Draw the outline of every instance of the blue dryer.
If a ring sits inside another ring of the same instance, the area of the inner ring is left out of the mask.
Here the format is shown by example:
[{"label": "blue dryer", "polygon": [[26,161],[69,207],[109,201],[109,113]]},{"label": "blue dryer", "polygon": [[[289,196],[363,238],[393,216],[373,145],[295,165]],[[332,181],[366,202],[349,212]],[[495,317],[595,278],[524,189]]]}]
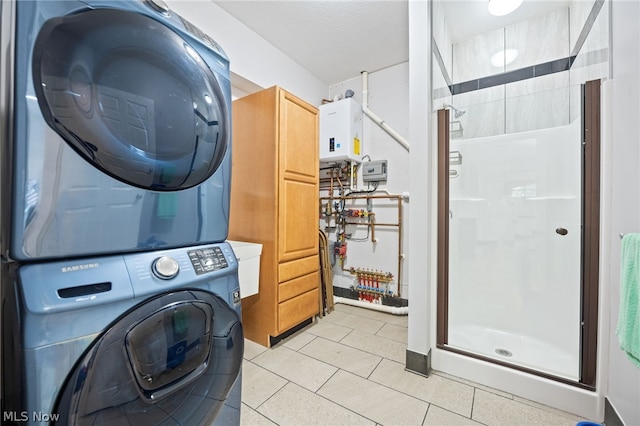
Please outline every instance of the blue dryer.
[{"label": "blue dryer", "polygon": [[229,61],[218,43],[165,6],[162,0],[132,1],[77,0],[73,1],[2,1],[0,15],[2,22],[0,94],[2,166],[1,253],[7,260],[28,261],[174,248],[225,241],[228,229],[231,137]]},{"label": "blue dryer", "polygon": [[236,259],[228,242],[188,248],[22,265],[16,263],[4,270],[3,345],[3,424],[118,425],[178,425],[239,424],[242,353],[244,341],[240,317],[240,301]]}]

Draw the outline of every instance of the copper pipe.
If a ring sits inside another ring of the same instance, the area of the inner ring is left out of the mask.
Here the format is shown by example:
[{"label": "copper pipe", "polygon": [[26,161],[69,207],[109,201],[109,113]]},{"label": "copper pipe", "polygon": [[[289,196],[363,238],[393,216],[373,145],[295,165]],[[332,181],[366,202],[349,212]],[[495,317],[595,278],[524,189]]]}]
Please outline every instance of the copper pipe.
[{"label": "copper pipe", "polygon": [[[380,226],[397,227],[401,225],[399,224],[395,223],[380,223],[376,222],[375,225],[376,226]],[[371,225],[368,223],[348,222],[345,223],[348,225],[352,225],[367,226]]]},{"label": "copper pipe", "polygon": [[[402,253],[403,239],[403,227],[402,218],[403,210],[402,203],[403,197],[400,195],[363,195],[356,194],[352,195],[335,197],[320,197],[320,200],[331,200],[336,199],[340,200],[359,199],[383,199],[396,200],[398,212],[398,224],[383,224],[375,223],[375,225],[371,224],[361,224],[372,226],[372,237],[374,233],[374,226],[398,226],[398,241],[397,282],[397,296],[400,297],[401,293],[402,263],[403,257]],[[344,262],[342,262],[342,270],[345,271],[344,266]],[[338,180],[340,182],[339,177]]]},{"label": "copper pipe", "polygon": [[403,199],[402,195],[363,195],[356,194],[352,195],[335,197],[320,197],[321,200],[326,199],[384,199],[401,200]]},{"label": "copper pipe", "polygon": [[375,237],[375,216],[376,215],[372,214],[368,217],[370,217],[369,223],[371,230],[371,239],[372,243],[376,243],[377,241]]}]

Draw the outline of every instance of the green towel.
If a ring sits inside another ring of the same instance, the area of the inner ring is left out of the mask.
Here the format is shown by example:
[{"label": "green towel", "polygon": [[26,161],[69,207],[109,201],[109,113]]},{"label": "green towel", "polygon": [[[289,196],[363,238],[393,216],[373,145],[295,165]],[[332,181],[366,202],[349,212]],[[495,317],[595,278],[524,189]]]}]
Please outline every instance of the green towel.
[{"label": "green towel", "polygon": [[626,234],[622,239],[621,262],[620,309],[616,331],[620,344],[621,349],[624,351],[632,363],[640,368],[640,234]]}]

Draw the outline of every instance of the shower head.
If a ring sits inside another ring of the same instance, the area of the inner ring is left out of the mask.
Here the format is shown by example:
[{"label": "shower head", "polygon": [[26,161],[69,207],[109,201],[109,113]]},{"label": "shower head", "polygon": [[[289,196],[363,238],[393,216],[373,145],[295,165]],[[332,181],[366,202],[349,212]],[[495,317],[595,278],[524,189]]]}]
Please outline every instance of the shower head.
[{"label": "shower head", "polygon": [[443,108],[450,108],[454,113],[454,118],[458,119],[463,116],[466,112],[467,111],[454,107],[453,105],[444,103]]}]

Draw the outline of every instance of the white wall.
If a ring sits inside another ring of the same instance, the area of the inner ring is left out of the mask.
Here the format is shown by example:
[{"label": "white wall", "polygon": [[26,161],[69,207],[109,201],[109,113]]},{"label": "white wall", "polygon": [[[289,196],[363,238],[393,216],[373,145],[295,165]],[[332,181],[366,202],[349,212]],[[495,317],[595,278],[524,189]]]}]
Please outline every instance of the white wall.
[{"label": "white wall", "polygon": [[612,0],[612,47],[613,75],[611,153],[611,184],[608,189],[611,193],[611,236],[609,241],[603,241],[603,244],[610,244],[610,270],[609,281],[602,284],[610,287],[609,387],[607,397],[620,417],[627,426],[640,425],[640,369],[632,365],[620,349],[615,332],[619,309],[620,297],[619,288],[620,270],[619,266],[621,242],[618,233],[640,232],[640,42],[640,31],[637,24],[640,20],[640,1]]},{"label": "white wall", "polygon": [[244,92],[248,92],[247,86],[265,88],[278,85],[314,105],[319,105],[322,99],[328,92],[328,85],[323,82],[275,47],[259,36],[227,12],[211,1],[205,0],[167,0],[169,7],[216,40],[229,56],[231,72],[239,77],[238,81],[246,80],[251,83],[238,88]]},{"label": "white wall", "polygon": [[[399,134],[408,140],[409,130],[409,63],[405,62],[385,69],[370,73],[368,77],[368,107]],[[384,191],[398,195],[409,192],[409,152],[400,145],[370,119],[364,115],[363,120],[362,148],[364,155],[369,155],[371,160],[387,160],[388,170],[388,180],[380,184],[375,195],[384,195]],[[375,231],[378,242],[347,240],[347,257],[345,265],[349,267],[371,269],[392,273],[397,281],[398,273],[398,232],[396,228],[379,226]],[[409,281],[407,274],[409,259],[408,235],[410,235],[408,202],[403,201],[402,205],[403,241],[401,253],[404,257],[401,263],[401,297],[407,299]],[[372,202],[376,223],[396,223],[398,219],[396,200],[377,199]],[[330,86],[330,97],[343,96],[346,90],[351,89],[355,94],[353,98],[362,105],[362,76],[358,77]],[[348,272],[341,271],[338,263],[334,269],[334,286],[348,288],[355,284],[355,277]],[[354,232],[353,239],[366,238],[366,227],[348,227]],[[366,208],[366,203],[361,201],[345,207],[359,209]],[[358,189],[366,191],[367,185],[363,184],[360,172]],[[335,234],[329,234],[330,240],[335,241]],[[325,190],[320,195],[327,195]],[[321,220],[321,227],[326,223]]]}]

